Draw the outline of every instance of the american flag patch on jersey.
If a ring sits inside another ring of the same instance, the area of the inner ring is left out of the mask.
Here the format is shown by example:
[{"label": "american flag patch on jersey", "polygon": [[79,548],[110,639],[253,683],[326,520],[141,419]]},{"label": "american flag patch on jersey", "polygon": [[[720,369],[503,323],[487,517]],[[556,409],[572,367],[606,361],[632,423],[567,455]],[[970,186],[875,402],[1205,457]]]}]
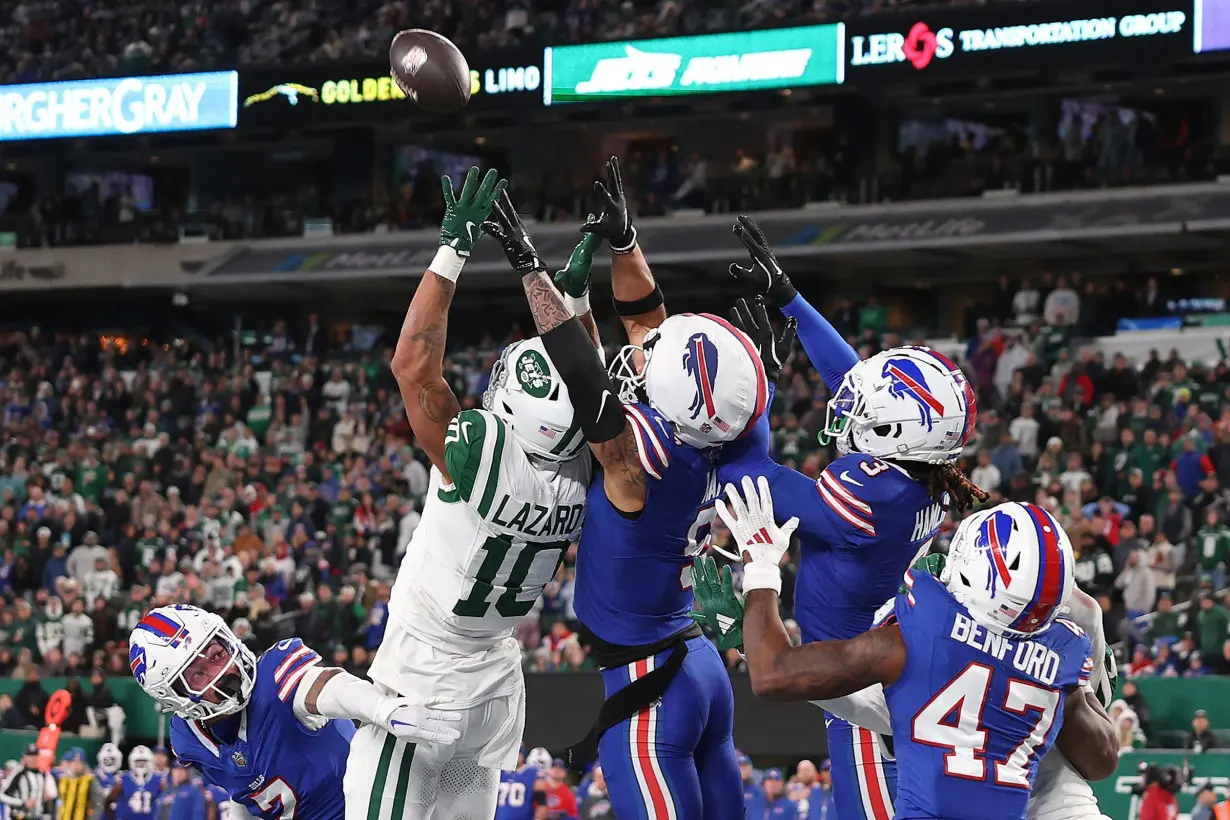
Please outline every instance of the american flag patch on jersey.
[{"label": "american flag patch on jersey", "polygon": [[557,432],[553,430],[546,426],[540,426],[539,432],[548,438],[553,439],[557,436]]}]

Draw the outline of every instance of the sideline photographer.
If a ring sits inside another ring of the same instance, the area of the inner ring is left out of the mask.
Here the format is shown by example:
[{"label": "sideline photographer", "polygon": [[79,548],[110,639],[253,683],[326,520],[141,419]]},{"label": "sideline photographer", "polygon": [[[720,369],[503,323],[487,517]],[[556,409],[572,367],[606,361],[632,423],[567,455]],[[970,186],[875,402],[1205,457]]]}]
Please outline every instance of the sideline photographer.
[{"label": "sideline photographer", "polygon": [[1191,781],[1191,768],[1186,764],[1181,768],[1175,765],[1162,765],[1141,763],[1140,768],[1144,783],[1133,790],[1133,794],[1139,796],[1137,820],[1174,820],[1178,815],[1178,806],[1177,793]]}]

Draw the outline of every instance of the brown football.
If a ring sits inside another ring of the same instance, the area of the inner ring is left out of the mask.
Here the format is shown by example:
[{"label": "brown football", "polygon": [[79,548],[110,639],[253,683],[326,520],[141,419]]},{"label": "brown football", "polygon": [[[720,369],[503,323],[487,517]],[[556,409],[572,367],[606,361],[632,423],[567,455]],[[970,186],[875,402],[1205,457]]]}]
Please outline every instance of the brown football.
[{"label": "brown football", "polygon": [[454,43],[437,33],[421,29],[413,29],[399,32],[391,42],[389,53],[392,77],[406,95],[424,109],[434,112],[445,113],[460,111],[468,104],[471,94],[470,70],[466,59]]}]

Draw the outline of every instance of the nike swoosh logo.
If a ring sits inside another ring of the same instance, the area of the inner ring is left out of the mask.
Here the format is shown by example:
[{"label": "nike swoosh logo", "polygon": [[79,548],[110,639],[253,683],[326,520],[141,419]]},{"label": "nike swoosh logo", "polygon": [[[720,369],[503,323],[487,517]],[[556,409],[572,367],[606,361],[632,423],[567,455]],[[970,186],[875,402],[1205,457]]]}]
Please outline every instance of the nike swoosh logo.
[{"label": "nike swoosh logo", "polygon": [[465,421],[460,425],[460,430],[463,440],[467,443],[471,442],[468,435],[468,430],[471,426],[473,422]]},{"label": "nike swoosh logo", "polygon": [[467,221],[466,226],[467,232],[469,236],[470,242],[473,243],[476,241],[474,229],[475,229],[476,225],[473,221]]},{"label": "nike swoosh logo", "polygon": [[833,721],[833,718],[829,718],[824,721],[826,729],[830,726]]},{"label": "nike swoosh logo", "polygon": [[612,393],[608,390],[604,390],[601,398],[599,410],[596,417],[596,420],[600,420],[604,411],[607,399],[611,397]]},{"label": "nike swoosh logo", "polygon": [[864,486],[862,483],[850,477],[848,469],[847,471],[843,471],[840,475],[840,479],[846,482],[860,487]]}]

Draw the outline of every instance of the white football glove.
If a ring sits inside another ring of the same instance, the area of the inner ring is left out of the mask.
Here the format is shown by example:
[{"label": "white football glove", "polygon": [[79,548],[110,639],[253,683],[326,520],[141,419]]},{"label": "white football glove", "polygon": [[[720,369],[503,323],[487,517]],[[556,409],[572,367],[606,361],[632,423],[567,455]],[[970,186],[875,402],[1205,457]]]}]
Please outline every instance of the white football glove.
[{"label": "white football glove", "polygon": [[779,527],[774,520],[772,498],[767,478],[762,476],[753,481],[750,476],[744,476],[741,482],[742,494],[731,484],[726,484],[725,491],[728,503],[719,498],[714,503],[719,516],[729,529],[740,551],[746,555],[743,583],[744,594],[755,589],[772,589],[780,595],[781,584],[780,563],[790,544],[791,536],[799,523],[798,518],[792,518]]},{"label": "white football glove", "polygon": [[462,713],[433,708],[451,702],[452,698],[435,698],[422,703],[403,697],[384,697],[376,710],[377,724],[396,737],[414,743],[434,743],[451,746],[462,735],[456,726],[462,719]]}]

